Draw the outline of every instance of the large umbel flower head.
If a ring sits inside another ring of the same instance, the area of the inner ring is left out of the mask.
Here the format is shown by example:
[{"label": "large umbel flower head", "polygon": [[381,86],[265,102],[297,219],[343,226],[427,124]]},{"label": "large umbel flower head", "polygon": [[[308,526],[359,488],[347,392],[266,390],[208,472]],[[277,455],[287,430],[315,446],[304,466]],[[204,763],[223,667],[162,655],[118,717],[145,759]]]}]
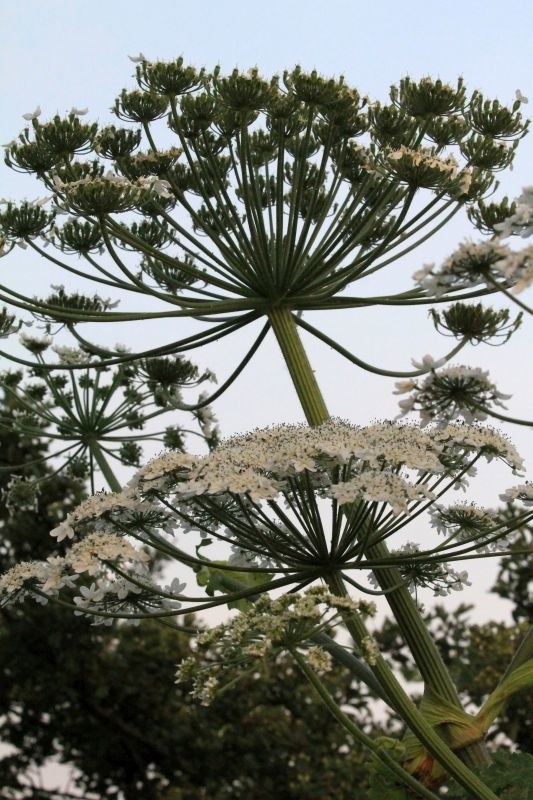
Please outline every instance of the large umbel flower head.
[{"label": "large umbel flower head", "polygon": [[[213,325],[197,335],[169,343],[144,355],[166,355],[229,333],[280,307],[296,311],[418,301],[433,295],[425,289],[409,289],[395,297],[346,297],[343,290],[399,257],[429,235],[428,226],[440,226],[440,220],[483,197],[493,183],[495,173],[511,164],[518,139],[526,133],[518,99],[510,109],[475,92],[468,98],[462,79],[454,86],[426,77],[417,82],[407,78],[391,89],[389,104],[371,103],[342,79],[328,79],[298,68],[267,80],[255,69],[223,75],[186,66],[181,58],[169,63],[143,60],[137,65],[137,89],[121,92],[113,107],[120,124],[103,127],[80,120],[77,112],[42,123],[38,114],[29,115],[27,129],[7,147],[6,161],[13,169],[38,176],[52,196],[51,212],[40,203],[9,204],[0,215],[0,228],[7,250],[14,243],[28,246],[72,272],[101,280],[118,292],[149,295],[159,302],[158,310],[121,312],[112,309],[58,308],[54,300],[23,299],[6,289],[4,300],[69,323],[197,316]],[[99,354],[129,360],[139,354],[118,355],[103,347]],[[80,269],[71,261],[76,255],[84,261]]]},{"label": "large umbel flower head", "polygon": [[[154,548],[197,571],[209,594],[221,589],[237,599],[288,585],[302,586],[340,570],[358,589],[373,592],[351,576],[406,563],[406,582],[416,581],[416,563],[421,562],[424,586],[432,586],[427,564],[435,564],[435,580],[443,584],[442,564],[468,555],[480,545],[485,549],[506,534],[496,513],[491,527],[484,514],[482,531],[471,524],[464,531],[455,520],[442,545],[425,538],[416,553],[399,551],[385,559],[372,559],[372,546],[394,535],[414,518],[426,512],[449,488],[462,486],[479,458],[504,460],[514,471],[521,469],[521,459],[508,440],[489,428],[454,424],[432,430],[386,422],[363,428],[335,419],[317,427],[284,425],[257,431],[228,440],[205,457],[169,451],[142,468],[124,491],[114,495],[99,495],[84,502],[52,533],[59,538],[74,538],[74,548],[83,548],[84,559],[67,557],[64,563],[72,572],[88,570],[96,580],[93,596],[105,613],[135,616],[177,614],[176,603],[186,601],[185,595],[158,588],[137,572],[129,575],[127,565],[139,559],[130,548],[127,554],[100,549],[110,535],[138,543],[136,552]],[[2,592],[14,598],[18,591],[45,593],[46,573],[35,568],[26,579],[19,569],[16,586],[8,574],[2,578]],[[109,571],[120,578],[122,607],[110,588]],[[207,546],[219,542],[215,558],[226,549],[225,560],[210,561],[204,556]],[[98,560],[104,564],[106,592],[98,590]],[[201,607],[202,597],[190,597],[183,610]],[[53,590],[67,585],[56,576]],[[126,599],[125,579],[133,591]],[[203,605],[217,602],[204,598]],[[82,542],[91,541],[88,551]]]}]

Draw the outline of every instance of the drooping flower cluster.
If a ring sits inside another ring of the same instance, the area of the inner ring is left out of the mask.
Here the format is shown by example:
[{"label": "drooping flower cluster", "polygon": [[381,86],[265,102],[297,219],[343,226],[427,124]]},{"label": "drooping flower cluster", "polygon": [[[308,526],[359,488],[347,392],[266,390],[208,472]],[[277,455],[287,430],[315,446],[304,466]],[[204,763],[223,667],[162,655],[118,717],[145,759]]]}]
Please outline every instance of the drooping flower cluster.
[{"label": "drooping flower cluster", "polygon": [[492,405],[506,408],[502,401],[508,399],[510,395],[503,394],[489,378],[489,373],[479,368],[464,366],[453,366],[434,370],[422,379],[413,379],[396,383],[396,394],[410,393],[406,399],[399,401],[402,416],[414,411],[419,413],[422,427],[433,421],[444,427],[450,421],[461,417],[468,423],[486,419]]},{"label": "drooping flower cluster", "polygon": [[260,598],[253,607],[227,622],[198,635],[196,639],[200,656],[187,658],[179,665],[176,675],[177,683],[192,683],[192,695],[204,705],[208,705],[227,682],[234,682],[249,672],[251,667],[260,668],[262,663],[273,661],[285,652],[300,652],[312,668],[320,674],[329,671],[332,665],[331,655],[322,647],[313,643],[313,637],[325,629],[330,629],[340,621],[340,613],[344,610],[356,611],[364,616],[372,616],[377,611],[373,603],[363,600],[356,601],[346,597],[339,597],[320,587],[314,587],[302,594],[288,594],[273,600],[267,597]]}]

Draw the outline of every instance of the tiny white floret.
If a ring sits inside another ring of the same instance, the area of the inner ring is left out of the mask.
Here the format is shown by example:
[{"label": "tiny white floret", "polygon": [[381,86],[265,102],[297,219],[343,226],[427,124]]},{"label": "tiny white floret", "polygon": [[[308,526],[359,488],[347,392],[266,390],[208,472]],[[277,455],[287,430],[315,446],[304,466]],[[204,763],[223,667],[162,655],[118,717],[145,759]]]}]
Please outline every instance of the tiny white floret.
[{"label": "tiny white floret", "polygon": [[21,116],[27,121],[31,121],[37,119],[41,114],[41,106],[40,108],[39,104],[33,112],[26,113]]}]

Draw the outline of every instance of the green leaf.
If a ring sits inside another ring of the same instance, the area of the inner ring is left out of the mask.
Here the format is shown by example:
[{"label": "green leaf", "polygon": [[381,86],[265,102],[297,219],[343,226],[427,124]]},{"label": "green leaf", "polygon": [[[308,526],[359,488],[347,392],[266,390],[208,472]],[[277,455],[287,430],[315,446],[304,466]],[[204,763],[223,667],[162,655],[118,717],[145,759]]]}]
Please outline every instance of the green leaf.
[{"label": "green leaf", "polygon": [[[499,796],[500,800],[533,800],[533,756],[523,753],[500,752],[493,755],[493,762],[489,767],[484,767],[478,771],[479,777]],[[462,800],[469,797],[465,791],[454,783],[447,796],[448,800]]]},{"label": "green leaf", "polygon": [[[263,584],[273,576],[267,573],[242,572],[238,570],[218,569],[214,566],[202,566],[196,573],[196,578],[199,585],[205,588],[207,594],[212,597],[217,590],[225,594],[249,588]],[[251,599],[243,598],[227,603],[229,609],[235,608],[242,611],[249,609],[252,604]],[[219,561],[211,563],[226,566],[229,562]]]}]

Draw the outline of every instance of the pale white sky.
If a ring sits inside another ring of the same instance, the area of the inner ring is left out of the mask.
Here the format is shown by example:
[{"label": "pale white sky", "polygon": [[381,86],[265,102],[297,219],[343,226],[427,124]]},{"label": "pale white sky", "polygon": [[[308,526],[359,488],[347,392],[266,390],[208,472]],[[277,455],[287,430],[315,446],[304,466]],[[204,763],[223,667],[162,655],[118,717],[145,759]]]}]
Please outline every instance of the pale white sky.
[{"label": "pale white sky", "polygon": [[[414,79],[428,75],[452,82],[462,74],[468,87],[510,104],[519,88],[532,102],[523,112],[533,108],[531,39],[533,6],[528,0],[517,0],[507,5],[495,0],[468,0],[444,4],[425,0],[406,0],[402,3],[352,0],[274,0],[258,3],[251,0],[205,0],[201,4],[179,0],[116,0],[89,4],[80,0],[20,0],[0,6],[0,71],[2,86],[1,143],[12,140],[23,126],[22,114],[41,104],[44,119],[74,107],[89,106],[89,118],[111,123],[110,107],[123,86],[132,87],[134,67],[126,55],[142,52],[150,59],[170,59],[181,54],[189,63],[210,68],[219,63],[224,71],[257,65],[265,76],[299,64],[327,75],[344,74],[348,83],[376,99],[385,100],[390,85],[409,73]],[[425,312],[366,310],[308,317],[362,357],[386,368],[409,368],[411,357],[444,353],[450,341],[435,334]],[[266,343],[243,378],[215,405],[224,435],[280,421],[303,419],[274,341]],[[391,382],[358,371],[318,343],[310,343],[309,352],[331,412],[363,424],[375,417],[392,417],[398,412]],[[530,361],[527,324],[502,351],[484,346],[460,356],[459,362],[490,369],[501,390],[515,395],[509,406],[519,416],[527,416],[532,384],[524,369]],[[426,261],[440,261],[466,236],[478,238],[465,219],[455,222],[398,268],[399,285],[410,286],[410,275]],[[18,253],[16,260],[1,261],[1,282],[11,282],[14,269],[26,289],[49,282],[47,270],[32,253]],[[519,148],[514,171],[501,176],[502,192],[515,197],[524,185],[532,184],[533,139],[530,135]],[[237,339],[215,345],[195,356],[224,378],[246,347],[245,341]],[[33,198],[43,193],[31,180],[0,166],[0,197]],[[490,584],[491,567],[478,564],[473,571],[476,589],[457,599],[480,603],[481,590]],[[523,454],[531,451],[531,433],[517,428],[507,430]],[[486,480],[484,502],[495,503],[494,491],[514,480],[500,474],[500,483]],[[507,613],[505,603],[483,601],[479,616]],[[133,346],[143,335],[138,327],[127,332]]]}]

